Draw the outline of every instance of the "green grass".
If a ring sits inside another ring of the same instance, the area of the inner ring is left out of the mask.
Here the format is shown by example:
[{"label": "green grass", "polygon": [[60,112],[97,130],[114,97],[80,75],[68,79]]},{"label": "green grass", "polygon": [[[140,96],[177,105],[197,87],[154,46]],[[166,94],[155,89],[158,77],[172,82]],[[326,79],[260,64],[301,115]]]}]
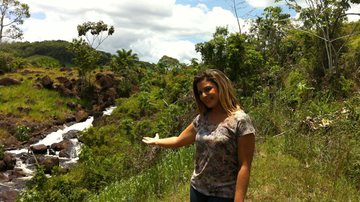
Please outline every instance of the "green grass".
[{"label": "green grass", "polygon": [[[141,173],[132,177],[111,184],[107,187],[98,195],[93,195],[87,200],[90,201],[106,202],[117,201],[152,201],[169,200],[174,201],[174,193],[176,199],[186,199],[188,196],[180,196],[177,194],[188,192],[190,178],[193,167],[193,157],[194,147],[188,147],[177,150],[168,150],[164,159],[160,162]],[[188,184],[187,188],[182,187],[184,184]],[[181,189],[181,193],[177,191]]]},{"label": "green grass", "polygon": [[[62,97],[58,92],[52,90],[42,89],[37,89],[34,87],[32,82],[26,80],[20,85],[15,85],[7,87],[0,88],[1,102],[0,109],[0,113],[5,114],[12,114],[25,120],[44,121],[49,120],[49,118],[56,118],[63,119],[67,113],[71,112],[66,105],[67,102],[73,102],[76,100],[72,98],[66,98]],[[29,108],[30,110],[28,113],[19,111],[17,107]]]},{"label": "green grass", "polygon": [[[341,177],[334,179],[323,173],[319,172],[316,167],[308,167],[295,158],[288,155],[284,154],[284,136],[277,136],[257,141],[256,154],[254,158],[250,183],[247,195],[247,201],[312,201],[360,201],[359,191],[351,184]],[[145,172],[126,180],[114,183],[110,185],[98,195],[91,196],[91,201],[107,202],[110,201],[136,201],[159,202],[166,202],[170,201],[177,202],[189,201],[189,191],[192,160],[185,160],[188,163],[187,168],[180,168],[185,165],[179,161],[179,158],[191,158],[191,156],[184,151],[180,154],[172,153],[161,163]],[[174,180],[182,171],[184,171],[182,180]],[[170,176],[175,176],[172,180]]]},{"label": "green grass", "polygon": [[[346,201],[360,201],[360,195],[358,190],[351,184],[341,177],[334,179],[323,173],[320,173],[316,167],[308,167],[289,155],[284,154],[284,136],[278,136],[257,141],[256,154],[254,158],[250,182],[247,195],[247,201],[257,201],[261,202],[266,201],[280,201],[337,201],[341,202]],[[178,202],[189,201],[189,182],[180,183],[164,194],[162,198],[156,200],[148,199],[143,201],[155,201],[164,202],[173,201]]]},{"label": "green grass", "polygon": [[[23,79],[22,83],[19,85],[6,86],[0,87],[0,113],[6,115],[13,115],[18,118],[22,120],[41,121],[45,121],[54,118],[60,119],[64,119],[71,111],[66,105],[66,103],[71,102],[76,102],[75,98],[62,97],[59,93],[54,90],[42,89],[38,89],[34,86],[35,82],[35,78],[30,79],[29,77],[33,76],[39,73],[32,73],[26,76],[23,76],[17,73],[4,75],[12,78]],[[55,77],[62,76],[63,73],[57,70],[31,69],[38,72],[45,72],[40,78],[46,74],[51,75],[55,82]],[[28,112],[18,110],[19,107],[30,109]]]},{"label": "green grass", "polygon": [[319,172],[319,168],[309,166],[299,162],[297,159],[283,153],[285,137],[281,136],[269,138],[263,143],[258,143],[257,151],[252,170],[251,183],[249,188],[248,195],[250,201],[359,201],[360,199],[358,191],[341,176],[335,179],[329,176],[330,173],[325,173]]}]

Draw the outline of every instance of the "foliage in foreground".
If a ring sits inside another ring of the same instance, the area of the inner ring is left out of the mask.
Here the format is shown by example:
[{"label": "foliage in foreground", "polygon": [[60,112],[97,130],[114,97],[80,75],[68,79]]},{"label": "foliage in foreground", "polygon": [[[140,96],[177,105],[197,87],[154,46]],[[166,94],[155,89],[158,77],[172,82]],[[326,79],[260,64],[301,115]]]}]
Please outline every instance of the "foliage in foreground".
[{"label": "foliage in foreground", "polygon": [[[171,181],[183,180],[189,174],[180,169],[191,164],[191,150],[182,154],[181,150],[178,157],[174,158],[166,151],[153,149],[141,143],[142,136],[150,136],[158,132],[162,137],[176,135],[191,121],[194,107],[192,103],[192,99],[188,93],[190,89],[191,78],[196,70],[191,68],[186,68],[177,73],[170,71],[163,75],[156,72],[150,72],[141,82],[140,91],[129,98],[122,98],[118,100],[118,107],[110,117],[104,117],[96,123],[94,127],[83,133],[81,140],[84,144],[78,164],[66,175],[59,174],[48,179],[44,182],[44,189],[39,189],[35,181],[21,196],[19,200],[30,201],[35,197],[39,201],[61,201],[84,201],[90,192],[99,193],[112,183],[119,181],[130,183],[134,183],[143,178],[150,180],[144,187],[160,193],[162,189],[166,190]],[[158,165],[158,170],[166,167],[161,163],[163,159],[169,159],[171,167],[167,167],[165,178],[161,180],[161,176],[155,177],[156,169],[153,165]],[[130,185],[134,187],[130,196],[138,197],[138,185]],[[174,177],[171,172],[176,168],[180,176]],[[138,173],[143,173],[143,177],[136,177]],[[153,183],[155,187],[145,187]],[[173,162],[183,162],[181,165]],[[149,197],[154,192],[149,192]]]},{"label": "foliage in foreground", "polygon": [[[249,190],[249,199],[255,201],[283,201],[336,200],[340,201],[359,200],[360,166],[360,135],[358,130],[360,121],[360,99],[358,91],[360,85],[357,75],[358,54],[357,35],[348,40],[339,60],[339,66],[330,69],[317,65],[321,61],[321,53],[315,45],[316,39],[298,30],[292,30],[286,33],[279,32],[279,38],[267,37],[260,38],[235,34],[229,36],[226,29],[218,29],[212,40],[198,45],[198,50],[202,55],[205,65],[196,66],[218,68],[230,73],[235,85],[239,88],[238,96],[244,109],[250,114],[257,129],[257,153],[255,158],[251,184]],[[36,196],[38,201],[85,201],[89,200],[98,201],[155,201],[173,199],[167,195],[180,187],[181,191],[178,198],[187,199],[184,195],[188,185],[185,173],[190,174],[192,165],[191,159],[192,147],[178,150],[158,150],[141,144],[141,138],[159,132],[161,137],[176,135],[191,121],[195,114],[191,89],[191,79],[198,69],[179,65],[170,66],[162,63],[157,66],[146,67],[132,66],[124,66],[118,63],[111,67],[123,76],[130,75],[126,84],[136,92],[129,98],[118,99],[117,107],[112,116],[101,119],[94,127],[83,134],[82,140],[85,144],[78,165],[65,175],[58,175],[46,180],[41,190],[36,183],[29,187],[20,200],[30,200],[31,196]],[[273,50],[261,45],[269,43],[271,39],[276,39]],[[344,26],[341,30],[346,33],[348,28]],[[263,19],[265,24],[273,19]]]}]

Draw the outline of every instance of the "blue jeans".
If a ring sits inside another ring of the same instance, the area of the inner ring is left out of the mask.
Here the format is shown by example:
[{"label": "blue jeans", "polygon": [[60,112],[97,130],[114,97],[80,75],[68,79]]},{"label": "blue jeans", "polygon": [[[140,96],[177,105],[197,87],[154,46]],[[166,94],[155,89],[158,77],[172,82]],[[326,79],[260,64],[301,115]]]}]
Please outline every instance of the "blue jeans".
[{"label": "blue jeans", "polygon": [[191,186],[190,189],[190,202],[232,202],[235,200],[232,198],[227,198],[211,196],[208,196],[201,193],[196,190]]}]

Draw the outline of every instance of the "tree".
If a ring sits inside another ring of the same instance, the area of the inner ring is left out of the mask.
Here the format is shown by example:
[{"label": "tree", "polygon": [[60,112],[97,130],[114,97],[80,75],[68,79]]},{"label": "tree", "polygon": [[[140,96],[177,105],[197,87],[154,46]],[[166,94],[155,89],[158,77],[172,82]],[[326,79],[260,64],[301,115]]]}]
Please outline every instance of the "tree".
[{"label": "tree", "polygon": [[81,77],[86,81],[90,81],[90,77],[86,78],[88,72],[90,72],[93,68],[94,70],[94,66],[100,57],[100,55],[96,50],[89,46],[87,42],[84,39],[80,38],[79,40],[75,39],[73,39],[71,46],[70,44],[70,49],[75,53],[75,57],[73,59],[74,64],[77,65],[80,77]]},{"label": "tree", "polygon": [[179,61],[179,60],[176,59],[168,56],[167,55],[163,55],[165,56],[162,56],[159,60],[157,64],[161,69],[169,70],[173,70],[177,69],[181,67],[181,65]]},{"label": "tree", "polygon": [[132,50],[125,51],[127,50],[124,50],[126,49],[116,50],[117,56],[115,56],[117,63],[123,66],[129,66],[134,65],[135,62],[139,60],[139,59],[137,54],[132,52]]},{"label": "tree", "polygon": [[[109,36],[113,34],[115,30],[113,26],[107,27],[109,26],[102,21],[96,22],[91,22],[89,21],[77,26],[78,33],[79,37],[84,37],[89,45],[94,48],[97,49]],[[108,35],[104,36],[105,32]]]},{"label": "tree", "polygon": [[302,27],[298,28],[301,30],[316,37],[323,43],[318,44],[319,52],[319,58],[321,62],[322,70],[323,72],[320,74],[324,75],[326,69],[331,69],[338,66],[338,59],[344,46],[344,41],[342,40],[354,34],[346,35],[342,35],[341,28],[344,22],[347,18],[347,14],[346,11],[350,9],[351,3],[358,4],[360,3],[360,0],[325,0],[327,1],[319,0],[305,0],[306,7],[300,6],[299,1],[295,0],[285,0],[289,7],[295,10],[300,14],[299,19],[303,21]]},{"label": "tree", "polygon": [[138,55],[137,54],[132,52],[132,50],[128,50],[122,49],[116,51],[117,55],[114,55],[111,64],[111,69],[112,67],[113,71],[118,72],[125,75],[128,72],[129,68],[134,66],[135,64],[135,63],[139,61]]},{"label": "tree", "polygon": [[3,40],[3,38],[16,39],[21,39],[23,33],[18,26],[24,23],[24,18],[29,18],[30,16],[29,10],[29,6],[16,0],[2,0],[0,7],[0,44]]},{"label": "tree", "polygon": [[[85,82],[85,85],[90,83],[90,76],[87,74],[92,70],[93,70],[101,55],[96,49],[102,44],[107,37],[113,34],[115,30],[113,26],[107,27],[109,26],[102,21],[97,22],[86,22],[82,24],[77,26],[78,34],[80,38],[78,39],[73,39],[72,43],[70,48],[75,55],[74,60],[75,65],[77,65],[79,72],[80,77],[82,77]],[[108,34],[104,37],[105,32]]]},{"label": "tree", "polygon": [[226,1],[233,12],[236,18],[237,23],[239,31],[239,35],[240,34],[242,33],[241,28],[240,20],[239,17],[239,13],[242,13],[242,16],[249,16],[252,12],[256,10],[256,8],[254,8],[250,10],[245,10],[249,7],[247,5],[248,3],[244,0],[225,0],[225,3]]},{"label": "tree", "polygon": [[266,7],[261,17],[257,17],[255,21],[250,30],[255,37],[259,45],[258,45],[262,52],[264,59],[268,61],[268,57],[274,57],[275,61],[279,61],[283,58],[281,54],[281,49],[282,41],[291,25],[290,20],[290,14],[283,14],[281,7]]},{"label": "tree", "polygon": [[238,86],[237,87],[243,91],[243,95],[249,95],[253,93],[257,84],[259,84],[259,72],[262,67],[263,59],[260,52],[254,49],[254,46],[247,41],[247,35],[236,33],[228,34],[227,28],[223,27],[217,27],[216,31],[210,41],[196,44],[196,51],[201,53],[202,59],[206,66],[224,71],[233,81],[237,81]]},{"label": "tree", "polygon": [[229,33],[227,27],[216,27],[216,31],[213,35],[213,39],[209,40],[211,41],[196,44],[195,49],[196,51],[201,53],[202,59],[205,65],[210,65],[215,68],[217,68],[223,71],[224,71],[226,62],[226,52],[225,54],[226,41]]}]

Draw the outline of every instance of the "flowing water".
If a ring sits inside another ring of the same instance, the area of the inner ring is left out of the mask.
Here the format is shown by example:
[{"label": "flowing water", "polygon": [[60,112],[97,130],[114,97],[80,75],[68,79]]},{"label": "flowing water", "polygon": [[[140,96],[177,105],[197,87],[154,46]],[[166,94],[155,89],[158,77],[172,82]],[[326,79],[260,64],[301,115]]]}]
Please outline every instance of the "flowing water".
[{"label": "flowing water", "polygon": [[[26,182],[33,177],[34,173],[35,167],[34,163],[29,163],[29,159],[25,160],[22,157],[25,155],[29,155],[29,148],[24,148],[22,149],[5,151],[9,153],[16,157],[16,165],[14,171],[20,173],[21,177],[16,177],[11,180],[4,182],[0,181],[0,195],[2,191],[3,192],[15,191],[20,192],[24,187]],[[83,122],[76,123],[70,126],[63,125],[65,127],[49,134],[44,138],[31,146],[39,145],[44,144],[42,145],[50,146],[55,143],[58,143],[64,140],[64,135],[70,131],[82,131],[87,129],[91,127],[94,119],[91,115],[88,119]],[[54,155],[50,155],[49,152],[44,156],[55,156],[59,158],[60,166],[66,168],[70,167],[75,164],[78,160],[78,156],[81,148],[81,144],[76,137],[69,140],[72,145],[71,147],[70,158],[58,157],[59,151]],[[110,115],[116,107],[109,107],[103,112],[103,116]],[[3,173],[3,177],[8,178],[12,173],[12,171],[8,171]]]}]

